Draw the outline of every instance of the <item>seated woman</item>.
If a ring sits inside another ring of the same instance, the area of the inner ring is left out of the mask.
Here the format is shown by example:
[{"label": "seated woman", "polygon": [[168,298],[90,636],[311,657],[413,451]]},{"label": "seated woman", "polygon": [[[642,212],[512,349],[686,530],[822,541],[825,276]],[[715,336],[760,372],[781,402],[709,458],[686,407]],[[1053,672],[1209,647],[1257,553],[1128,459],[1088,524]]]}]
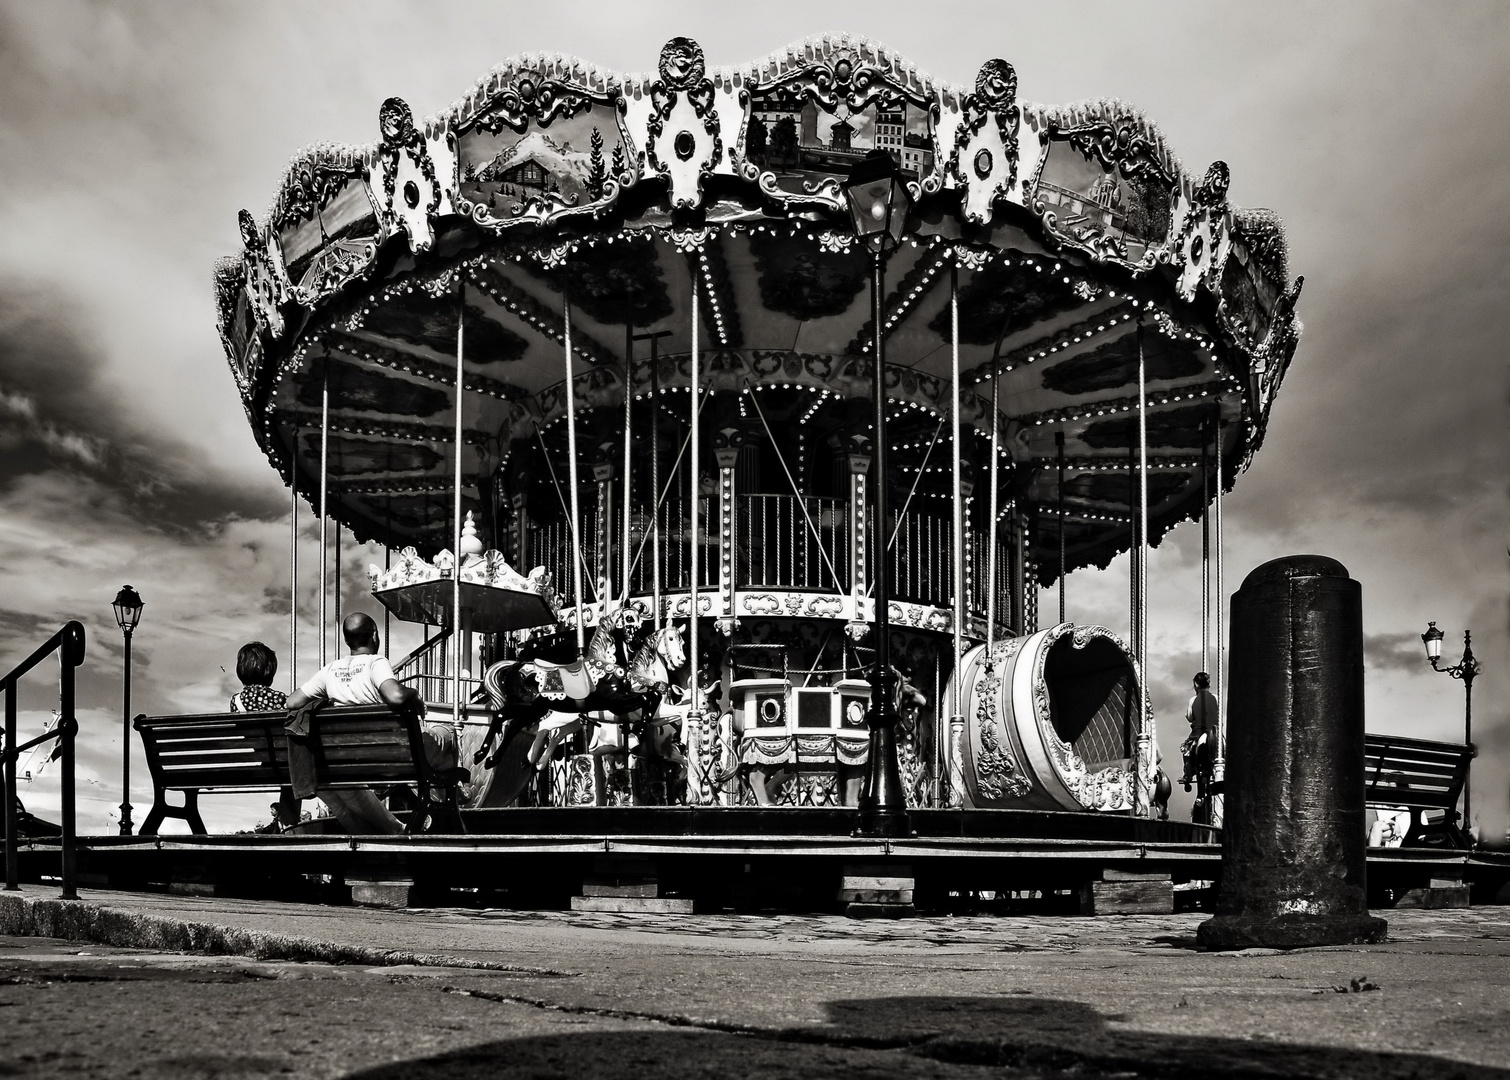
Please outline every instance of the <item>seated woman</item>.
[{"label": "seated woman", "polygon": [[278,666],[276,655],[269,647],[257,640],[243,646],[237,655],[236,674],[243,684],[242,690],[230,698],[230,712],[242,712],[280,711],[285,708],[286,694],[270,688]]},{"label": "seated woman", "polygon": [[[236,672],[244,687],[230,699],[230,712],[252,712],[281,711],[285,708],[286,696],[283,692],[272,689],[271,684],[278,667],[277,657],[273,650],[258,640],[246,644],[238,652]],[[280,793],[279,802],[272,804],[275,811],[271,831],[276,832],[299,822],[299,802],[287,788]]]}]

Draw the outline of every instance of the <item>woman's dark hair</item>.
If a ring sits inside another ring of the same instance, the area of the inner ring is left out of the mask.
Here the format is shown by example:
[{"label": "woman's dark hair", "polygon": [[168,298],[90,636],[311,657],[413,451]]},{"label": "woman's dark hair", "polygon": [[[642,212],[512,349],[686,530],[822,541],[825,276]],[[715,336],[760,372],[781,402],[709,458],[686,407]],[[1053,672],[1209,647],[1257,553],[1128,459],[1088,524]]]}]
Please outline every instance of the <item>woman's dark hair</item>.
[{"label": "woman's dark hair", "polygon": [[249,686],[270,686],[276,674],[278,665],[276,654],[266,645],[258,641],[252,641],[243,646],[238,653],[236,672],[242,683]]},{"label": "woman's dark hair", "polygon": [[1210,677],[1208,673],[1204,672],[1199,672],[1194,677],[1194,686],[1198,689],[1208,689],[1210,685]]}]

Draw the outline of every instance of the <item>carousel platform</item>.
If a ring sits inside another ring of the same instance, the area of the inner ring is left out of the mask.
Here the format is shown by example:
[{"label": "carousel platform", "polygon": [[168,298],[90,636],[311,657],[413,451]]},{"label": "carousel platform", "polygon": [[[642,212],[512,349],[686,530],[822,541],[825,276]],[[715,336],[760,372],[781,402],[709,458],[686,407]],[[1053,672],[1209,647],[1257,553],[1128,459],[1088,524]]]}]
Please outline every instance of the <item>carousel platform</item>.
[{"label": "carousel platform", "polygon": [[[855,811],[826,808],[586,808],[465,811],[466,834],[358,837],[317,831],[140,837],[86,836],[77,839],[79,882],[85,886],[343,903],[385,889],[405,906],[482,906],[548,909],[581,905],[583,896],[655,899],[665,911],[741,909],[832,910],[854,877],[908,878],[918,910],[965,908],[977,897],[1021,898],[1021,910],[1104,912],[1119,910],[1109,897],[1152,888],[1185,897],[1183,904],[1208,902],[1221,871],[1219,832],[1204,826],[1103,814],[1023,811],[914,810],[914,836],[898,840],[854,837]],[[1418,890],[1458,883],[1463,901],[1487,902],[1510,880],[1510,855],[1415,849],[1370,850],[1370,887],[1385,905]],[[58,841],[40,837],[23,843],[20,858],[22,880],[44,882],[58,870]],[[1103,898],[1087,910],[1086,896]]]}]

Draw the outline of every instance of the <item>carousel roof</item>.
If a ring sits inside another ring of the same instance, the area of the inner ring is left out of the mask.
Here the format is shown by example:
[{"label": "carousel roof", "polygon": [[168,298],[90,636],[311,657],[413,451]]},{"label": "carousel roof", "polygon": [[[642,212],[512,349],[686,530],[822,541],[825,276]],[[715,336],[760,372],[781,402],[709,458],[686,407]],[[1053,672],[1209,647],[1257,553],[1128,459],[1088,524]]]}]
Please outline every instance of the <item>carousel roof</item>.
[{"label": "carousel roof", "polygon": [[980,487],[996,398],[1003,499],[1039,512],[1040,576],[1057,572],[1058,434],[1064,435],[1067,566],[1102,564],[1129,545],[1129,452],[1135,450],[1139,343],[1147,372],[1150,537],[1203,510],[1200,448],[1219,413],[1228,486],[1256,450],[1300,331],[1281,221],[1271,212],[1230,206],[1226,164],[1188,173],[1150,120],[1118,100],[1049,107],[1019,100],[1013,66],[991,59],[970,87],[937,81],[894,52],[864,39],[823,36],[741,66],[709,69],[694,41],[673,38],[653,74],[619,74],[564,56],[525,54],[498,66],[448,112],[419,124],[398,98],[382,103],[374,145],[312,147],[293,158],[262,221],[241,212],[244,251],[216,266],[220,332],[258,442],[280,473],[313,500],[318,493],[322,388],[329,384],[331,512],[366,539],[442,545],[451,532],[458,306],[465,312],[464,470],[468,506],[489,496],[514,445],[559,437],[564,406],[564,306],[569,295],[578,410],[622,410],[625,382],[644,395],[653,376],[632,335],[659,330],[660,388],[673,396],[688,385],[694,294],[701,318],[701,381],[719,391],[779,390],[793,398],[791,424],[819,423],[846,398],[867,397],[872,325],[868,254],[850,226],[840,185],[867,151],[886,149],[906,176],[913,201],[901,245],[888,262],[883,326],[899,461],[915,469],[950,408],[953,329],[950,280],[957,281],[961,416]]}]

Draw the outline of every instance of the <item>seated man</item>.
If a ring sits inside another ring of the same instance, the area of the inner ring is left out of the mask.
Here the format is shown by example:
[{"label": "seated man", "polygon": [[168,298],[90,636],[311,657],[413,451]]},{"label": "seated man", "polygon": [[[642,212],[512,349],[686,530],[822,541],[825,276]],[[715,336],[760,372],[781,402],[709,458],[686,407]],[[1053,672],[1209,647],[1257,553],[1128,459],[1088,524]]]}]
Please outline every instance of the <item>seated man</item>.
[{"label": "seated man", "polygon": [[[418,690],[399,684],[387,659],[378,654],[380,635],[375,621],[364,613],[354,613],[343,620],[342,633],[351,655],[330,662],[287,699],[287,707],[293,712],[320,698],[334,705],[386,704],[395,711],[415,710],[423,715],[425,706]],[[341,790],[321,790],[317,793],[349,833],[402,833],[403,825],[367,787]],[[425,724],[423,731],[426,758],[431,768],[439,773],[457,768],[457,744],[454,732],[445,725]]]}]

